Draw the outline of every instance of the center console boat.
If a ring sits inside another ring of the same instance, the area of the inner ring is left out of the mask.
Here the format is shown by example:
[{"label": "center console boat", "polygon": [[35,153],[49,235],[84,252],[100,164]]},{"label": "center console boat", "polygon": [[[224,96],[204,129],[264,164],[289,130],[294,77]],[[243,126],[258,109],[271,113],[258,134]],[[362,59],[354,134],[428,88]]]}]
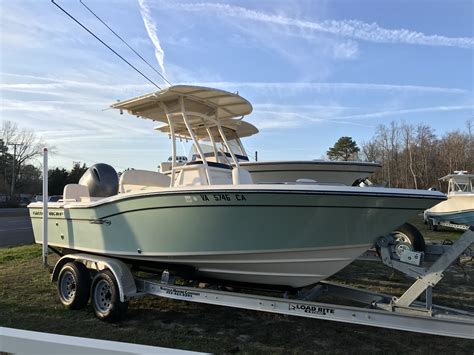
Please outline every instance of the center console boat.
[{"label": "center console boat", "polygon": [[[378,237],[386,235],[418,213],[437,204],[447,197],[439,192],[320,184],[313,182],[256,183],[259,179],[247,170],[232,145],[235,132],[242,135],[256,131],[240,118],[251,113],[252,105],[237,94],[205,87],[179,85],[113,104],[112,108],[165,125],[172,142],[170,174],[139,170],[124,171],[119,179],[112,167],[102,164],[92,167],[78,183],[65,186],[63,200],[48,203],[48,222],[49,246],[117,258],[126,262],[166,264],[168,268],[184,266],[193,268],[197,274],[210,278],[251,283],[300,287],[319,282],[339,271],[372,246]],[[191,140],[199,159],[182,165],[177,162],[176,141],[183,137]],[[42,242],[42,203],[28,205],[37,244]],[[209,144],[211,155],[202,147],[204,138]]]}]

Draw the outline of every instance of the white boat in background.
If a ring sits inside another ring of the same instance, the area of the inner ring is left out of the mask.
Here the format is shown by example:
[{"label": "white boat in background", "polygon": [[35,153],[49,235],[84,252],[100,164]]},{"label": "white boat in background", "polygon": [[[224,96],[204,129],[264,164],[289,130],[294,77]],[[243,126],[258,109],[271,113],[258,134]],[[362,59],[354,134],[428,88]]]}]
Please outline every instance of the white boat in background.
[{"label": "white boat in background", "polygon": [[[302,180],[332,184],[341,184],[349,186],[357,186],[368,179],[374,173],[381,168],[381,164],[376,162],[315,160],[305,161],[250,161],[241,139],[259,133],[258,129],[253,125],[241,119],[237,123],[222,125],[228,138],[229,150],[216,136],[217,154],[218,158],[216,159],[212,145],[206,144],[209,140],[205,132],[197,135],[205,141],[200,144],[207,159],[211,161],[232,164],[231,151],[238,160],[240,167],[246,170],[250,173],[254,183],[276,183],[295,182]],[[160,171],[164,173],[170,173],[171,165],[170,160],[160,164]],[[189,161],[200,161],[200,156],[195,149],[191,152]],[[161,132],[170,134],[170,127],[166,124],[155,128]],[[186,140],[190,139],[189,134],[182,130],[179,134],[180,138]]]},{"label": "white boat in background", "polygon": [[371,175],[381,168],[381,164],[374,162],[346,161],[337,161],[314,160],[310,161],[272,161],[242,162],[241,167],[249,171],[254,182],[261,183],[278,182],[276,183],[291,182],[296,182],[299,180],[313,180],[318,183],[341,184],[351,186],[356,186],[365,181]]},{"label": "white boat in background", "polygon": [[463,225],[470,226],[474,225],[474,174],[470,174],[466,171],[455,171],[454,174],[449,174],[439,179],[442,181],[448,181],[448,191],[447,195],[448,199],[425,211],[425,220],[431,221],[435,225],[441,222],[445,222],[457,225]]},{"label": "white boat in background", "polygon": [[[252,105],[237,94],[210,88],[179,85],[117,103],[111,107],[133,115],[167,124],[172,143],[172,167],[169,175],[151,171],[127,170],[118,178],[113,168],[105,164],[94,165],[77,184],[70,184],[65,187],[63,200],[48,204],[48,244],[53,247],[116,258],[138,266],[151,263],[172,270],[186,267],[201,277],[250,283],[302,287],[326,279],[346,266],[373,245],[378,238],[386,235],[415,215],[446,198],[442,193],[431,191],[295,183],[277,184],[256,184],[249,172],[241,167],[231,143],[232,133],[249,126],[239,118],[252,112]],[[191,139],[200,159],[183,165],[177,165],[176,140],[182,137]],[[36,242],[42,243],[42,203],[31,203],[29,209]],[[208,156],[200,144],[207,136],[214,155]]]}]

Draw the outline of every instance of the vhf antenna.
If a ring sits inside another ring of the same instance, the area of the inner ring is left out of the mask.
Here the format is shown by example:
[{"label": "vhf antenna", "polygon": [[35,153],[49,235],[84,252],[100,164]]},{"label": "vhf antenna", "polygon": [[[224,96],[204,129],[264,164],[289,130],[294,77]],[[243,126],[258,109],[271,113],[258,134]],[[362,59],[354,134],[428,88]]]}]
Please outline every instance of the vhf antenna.
[{"label": "vhf antenna", "polygon": [[145,63],[164,80],[167,84],[172,85],[170,81],[151,64],[144,58],[133,48],[118,34],[108,25],[92,10],[81,0],[78,1],[95,17],[106,27],[118,38],[132,51]]},{"label": "vhf antenna", "polygon": [[53,0],[50,1],[69,17],[78,24],[85,30],[101,43],[131,67],[148,81],[160,90],[161,90],[161,87],[159,86],[128,61],[108,45],[101,39],[74,17],[65,10]]}]

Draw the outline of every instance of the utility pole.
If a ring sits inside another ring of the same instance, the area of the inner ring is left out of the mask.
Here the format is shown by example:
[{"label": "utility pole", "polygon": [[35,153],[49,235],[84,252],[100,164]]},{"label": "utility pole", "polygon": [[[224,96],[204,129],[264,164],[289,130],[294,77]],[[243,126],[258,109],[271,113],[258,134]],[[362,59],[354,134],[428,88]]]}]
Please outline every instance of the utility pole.
[{"label": "utility pole", "polygon": [[18,143],[8,143],[6,144],[14,147],[12,166],[12,174],[11,191],[10,198],[12,198],[14,193],[15,183],[15,166],[16,158],[17,146],[21,146],[24,144]]},{"label": "utility pole", "polygon": [[255,151],[255,161],[258,161],[258,151]]}]

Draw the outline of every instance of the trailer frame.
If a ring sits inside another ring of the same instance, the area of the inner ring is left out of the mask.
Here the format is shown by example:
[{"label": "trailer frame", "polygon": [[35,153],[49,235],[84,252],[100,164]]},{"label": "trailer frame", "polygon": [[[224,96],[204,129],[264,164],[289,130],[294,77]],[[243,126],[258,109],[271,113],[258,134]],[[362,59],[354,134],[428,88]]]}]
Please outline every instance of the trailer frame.
[{"label": "trailer frame", "polygon": [[[165,298],[193,302],[289,315],[416,332],[446,336],[474,339],[474,313],[457,309],[435,305],[432,301],[432,289],[443,277],[449,266],[463,255],[472,255],[469,248],[474,241],[474,227],[470,227],[457,241],[450,245],[438,245],[428,246],[425,252],[404,251],[397,257],[393,240],[390,236],[381,238],[378,244],[382,262],[386,265],[416,279],[403,295],[399,297],[326,281],[321,281],[312,288],[300,290],[296,295],[291,295],[287,292],[277,297],[223,290],[224,285],[195,282],[184,285],[175,285],[176,279],[166,270],[151,279],[136,276],[124,262],[116,258],[82,253],[64,255],[56,264],[52,273],[52,281],[56,281],[62,267],[71,260],[83,263],[87,268],[95,273],[105,270],[110,270],[116,279],[120,302],[126,302],[130,299],[146,295],[153,295]],[[316,301],[323,295],[329,295],[361,303],[362,306],[350,306]]]}]

